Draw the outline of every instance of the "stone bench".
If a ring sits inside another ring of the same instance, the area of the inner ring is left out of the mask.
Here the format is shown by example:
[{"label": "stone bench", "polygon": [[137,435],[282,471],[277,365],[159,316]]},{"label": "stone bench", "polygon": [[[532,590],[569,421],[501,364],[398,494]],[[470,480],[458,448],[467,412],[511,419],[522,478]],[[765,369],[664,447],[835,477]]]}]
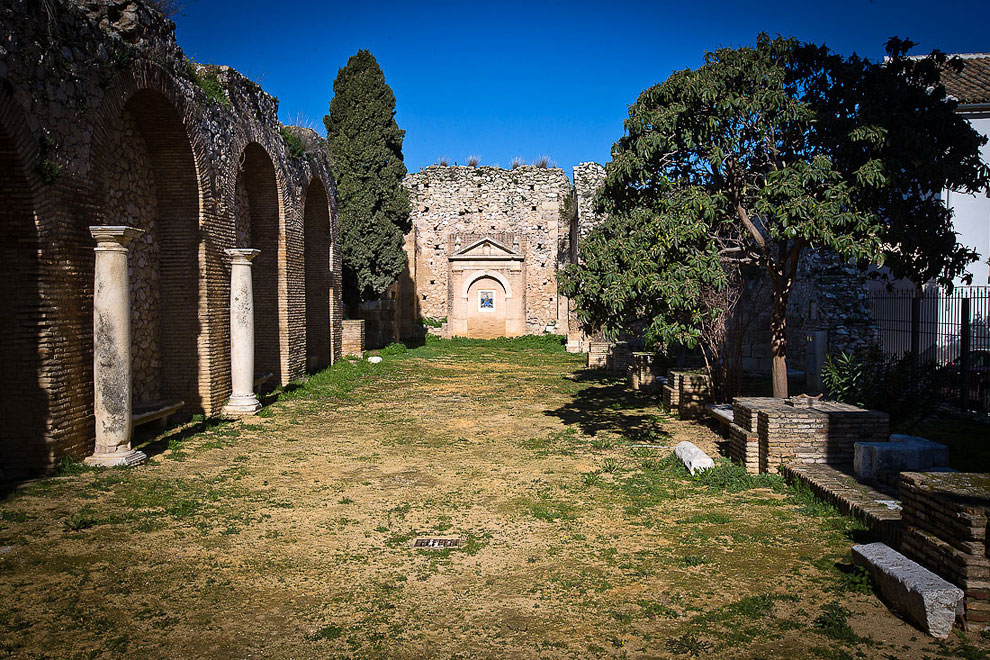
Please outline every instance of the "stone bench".
[{"label": "stone bench", "polygon": [[719,434],[723,437],[727,437],[730,427],[734,422],[733,404],[707,404],[705,408],[710,418],[717,422]]},{"label": "stone bench", "polygon": [[854,446],[854,471],[859,478],[876,480],[885,474],[897,474],[901,472],[927,471],[933,468],[943,468],[949,464],[949,447],[920,437],[897,434],[891,434],[889,442],[857,442]]},{"label": "stone bench", "polygon": [[159,421],[161,428],[166,428],[168,417],[180,410],[185,405],[185,401],[160,401],[133,407],[132,416],[132,423],[134,427],[140,426],[155,421]]},{"label": "stone bench", "polygon": [[950,633],[957,614],[962,614],[964,594],[962,590],[883,543],[873,543],[865,545],[857,545],[852,548],[853,561],[869,571],[882,597],[895,609],[910,619],[931,636],[944,639]]}]

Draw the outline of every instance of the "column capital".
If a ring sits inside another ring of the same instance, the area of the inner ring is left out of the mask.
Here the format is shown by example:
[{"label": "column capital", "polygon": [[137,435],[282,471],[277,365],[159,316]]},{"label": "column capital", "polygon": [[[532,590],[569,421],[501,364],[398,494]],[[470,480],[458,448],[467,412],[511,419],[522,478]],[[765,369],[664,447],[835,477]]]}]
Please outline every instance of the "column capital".
[{"label": "column capital", "polygon": [[250,265],[251,261],[260,253],[260,249],[244,248],[229,248],[224,251],[231,259],[232,264],[246,264]]},{"label": "column capital", "polygon": [[126,249],[131,240],[144,234],[145,230],[129,226],[113,225],[100,225],[89,227],[92,236],[97,242],[97,249]]}]

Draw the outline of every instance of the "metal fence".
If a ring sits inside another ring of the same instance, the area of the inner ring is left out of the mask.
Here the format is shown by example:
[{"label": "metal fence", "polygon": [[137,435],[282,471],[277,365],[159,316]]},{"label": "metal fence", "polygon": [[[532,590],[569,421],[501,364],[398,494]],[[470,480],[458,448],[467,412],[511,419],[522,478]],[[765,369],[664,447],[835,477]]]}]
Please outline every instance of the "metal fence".
[{"label": "metal fence", "polygon": [[990,414],[990,287],[982,286],[957,287],[950,293],[934,286],[917,295],[913,290],[870,291],[869,298],[872,315],[878,326],[880,347],[890,356],[900,358],[910,353],[918,357],[920,363],[932,362],[944,371],[946,386],[943,392],[944,403],[969,410]]}]

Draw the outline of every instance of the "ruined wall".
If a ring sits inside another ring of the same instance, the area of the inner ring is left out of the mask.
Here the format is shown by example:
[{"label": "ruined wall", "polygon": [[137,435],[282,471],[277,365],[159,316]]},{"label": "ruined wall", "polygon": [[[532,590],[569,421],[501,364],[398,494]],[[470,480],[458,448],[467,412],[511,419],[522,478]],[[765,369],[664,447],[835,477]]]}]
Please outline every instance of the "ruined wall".
[{"label": "ruined wall", "polygon": [[[855,265],[843,261],[835,254],[827,250],[815,251],[806,249],[802,255],[795,284],[788,302],[788,368],[804,372],[808,363],[808,337],[816,330],[828,331],[827,353],[836,354],[865,347],[877,339],[877,326],[870,316],[865,277]],[[742,366],[745,371],[769,374],[771,367],[770,344],[770,288],[762,271],[749,281],[747,292],[740,303],[737,318],[743,322]]]},{"label": "ruined wall", "polygon": [[524,238],[525,323],[527,333],[539,334],[549,329],[558,331],[558,306],[556,273],[562,240],[561,211],[571,196],[570,182],[561,169],[525,166],[510,170],[491,167],[450,167],[432,166],[407,176],[404,183],[411,195],[413,230],[410,237],[415,243],[415,265],[410,269],[420,317],[439,319],[449,317],[450,277],[449,259],[455,237],[491,235],[509,232]]},{"label": "ruined wall", "polygon": [[[594,210],[594,198],[602,186],[606,175],[605,169],[602,165],[592,162],[584,162],[573,168],[574,187],[569,232],[568,263],[579,263],[580,243],[594,228],[603,217]],[[573,301],[562,296],[561,304],[562,310],[561,316],[566,318],[567,351],[572,352],[590,352],[592,340],[598,343],[603,342],[600,334],[590,336],[585,333],[580,324]]]},{"label": "ruined wall", "polygon": [[[335,189],[325,148],[312,130],[289,128],[306,146],[302,156],[291,156],[277,119],[277,101],[231,68],[192,66],[174,40],[174,24],[137,0],[54,0],[42,3],[14,0],[0,5],[0,163],[3,167],[2,202],[17,218],[4,219],[3,273],[16,268],[24,282],[5,276],[7,285],[23,287],[22,301],[0,329],[2,343],[20,347],[15,377],[8,377],[6,354],[0,399],[6,403],[20,399],[19,407],[4,406],[0,442],[0,472],[7,476],[44,469],[63,456],[84,457],[93,447],[92,287],[95,243],[87,227],[100,224],[127,224],[147,230],[129,254],[133,306],[134,402],[163,398],[186,400],[185,414],[218,412],[229,395],[229,261],[223,250],[253,239],[237,220],[238,210],[251,196],[250,184],[238,194],[237,186],[248,151],[261,152],[268,161],[274,224],[271,243],[263,248],[273,263],[267,284],[275,292],[278,315],[276,377],[282,384],[306,373],[308,332],[327,323],[331,356],[340,355],[340,253],[334,203]],[[304,202],[313,180],[325,190],[330,291],[327,311],[307,317]]]}]

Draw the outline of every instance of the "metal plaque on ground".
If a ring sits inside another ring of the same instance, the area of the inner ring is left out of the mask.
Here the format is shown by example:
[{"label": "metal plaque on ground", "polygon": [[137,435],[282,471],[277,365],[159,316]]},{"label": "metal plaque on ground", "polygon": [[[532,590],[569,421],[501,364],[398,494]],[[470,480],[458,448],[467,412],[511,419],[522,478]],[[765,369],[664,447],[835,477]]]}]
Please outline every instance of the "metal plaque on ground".
[{"label": "metal plaque on ground", "polygon": [[417,538],[414,543],[414,547],[424,549],[443,549],[457,547],[460,545],[460,538]]}]

